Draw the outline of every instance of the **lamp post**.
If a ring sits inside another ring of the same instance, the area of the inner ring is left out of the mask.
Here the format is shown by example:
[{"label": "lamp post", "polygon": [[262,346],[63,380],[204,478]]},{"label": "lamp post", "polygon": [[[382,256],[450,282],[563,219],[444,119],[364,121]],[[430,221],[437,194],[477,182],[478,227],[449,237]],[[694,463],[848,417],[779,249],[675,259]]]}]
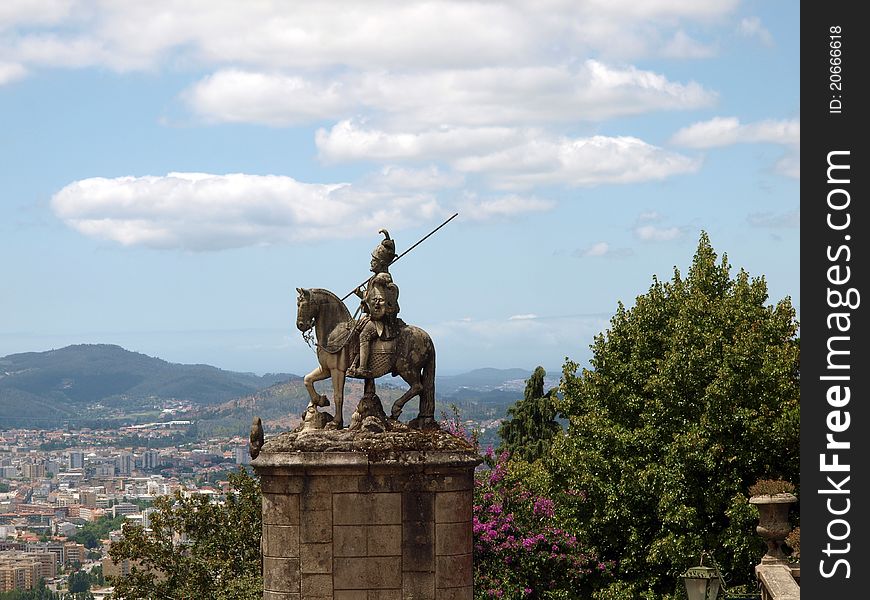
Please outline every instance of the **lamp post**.
[{"label": "lamp post", "polygon": [[688,600],[714,600],[718,597],[722,581],[720,574],[716,568],[703,565],[704,554],[702,554],[699,566],[691,567],[681,576],[685,584]]},{"label": "lamp post", "polygon": [[703,565],[704,558],[709,554],[703,552],[698,566],[689,568],[681,576],[685,584],[688,600],[717,600],[720,596],[726,600],[760,600],[761,596],[757,593],[736,593],[728,591],[715,560],[710,555],[713,567]]}]

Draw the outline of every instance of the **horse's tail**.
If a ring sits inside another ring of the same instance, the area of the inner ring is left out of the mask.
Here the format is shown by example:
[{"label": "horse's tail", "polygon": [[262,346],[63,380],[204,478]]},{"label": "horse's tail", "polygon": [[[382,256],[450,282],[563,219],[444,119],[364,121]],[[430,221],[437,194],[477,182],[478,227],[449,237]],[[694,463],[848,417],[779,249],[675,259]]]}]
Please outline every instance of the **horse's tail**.
[{"label": "horse's tail", "polygon": [[422,390],[420,394],[419,409],[419,418],[434,418],[435,402],[435,378],[436,356],[434,345],[429,339],[430,351],[422,370],[421,377]]}]

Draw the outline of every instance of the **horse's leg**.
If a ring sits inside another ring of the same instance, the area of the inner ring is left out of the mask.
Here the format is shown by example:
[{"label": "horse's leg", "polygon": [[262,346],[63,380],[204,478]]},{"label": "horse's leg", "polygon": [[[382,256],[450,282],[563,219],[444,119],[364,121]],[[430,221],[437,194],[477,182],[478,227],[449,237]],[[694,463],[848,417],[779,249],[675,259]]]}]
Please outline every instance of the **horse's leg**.
[{"label": "horse's leg", "polygon": [[421,377],[422,381],[418,416],[407,424],[411,427],[424,430],[429,429],[438,429],[438,424],[434,418],[435,392],[435,356],[434,347],[430,347],[430,351],[426,361],[422,368],[422,372]]},{"label": "horse's leg", "polygon": [[419,418],[434,421],[435,397],[435,350],[430,341],[430,350],[426,361],[422,368],[421,379],[422,389],[420,394],[419,413]]},{"label": "horse's leg", "polygon": [[329,406],[329,399],[324,395],[319,395],[315,389],[314,384],[315,382],[324,380],[330,377],[330,372],[321,365],[305,376],[304,375],[303,381],[311,399],[309,406]]},{"label": "horse's leg", "polygon": [[327,426],[330,428],[342,429],[343,425],[343,401],[345,382],[345,371],[334,367],[331,371],[332,384],[334,393],[335,412],[335,416],[332,422]]},{"label": "horse's leg", "polygon": [[420,378],[420,375],[415,368],[401,370],[399,374],[402,378],[410,387],[403,395],[394,402],[391,411],[391,419],[397,419],[402,412],[403,407],[409,400],[415,396],[420,395],[423,389]]}]

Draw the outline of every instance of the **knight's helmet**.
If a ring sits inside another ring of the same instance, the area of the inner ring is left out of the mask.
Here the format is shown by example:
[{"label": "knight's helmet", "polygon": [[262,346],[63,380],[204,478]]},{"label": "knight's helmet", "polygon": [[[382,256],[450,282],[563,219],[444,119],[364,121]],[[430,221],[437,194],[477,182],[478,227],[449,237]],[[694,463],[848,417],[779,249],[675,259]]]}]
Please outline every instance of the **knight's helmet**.
[{"label": "knight's helmet", "polygon": [[381,229],[378,233],[383,233],[385,237],[372,252],[372,257],[376,259],[386,266],[390,265],[396,256],[395,247],[395,242],[391,239],[387,230]]}]

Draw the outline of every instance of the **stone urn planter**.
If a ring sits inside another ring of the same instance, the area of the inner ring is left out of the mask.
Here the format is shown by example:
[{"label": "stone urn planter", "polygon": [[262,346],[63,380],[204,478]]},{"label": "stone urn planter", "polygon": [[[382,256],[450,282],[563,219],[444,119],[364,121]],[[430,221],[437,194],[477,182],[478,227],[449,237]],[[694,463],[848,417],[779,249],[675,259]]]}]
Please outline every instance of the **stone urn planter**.
[{"label": "stone urn planter", "polygon": [[779,563],[787,563],[788,561],[782,549],[782,545],[792,528],[789,522],[789,512],[791,505],[797,502],[797,498],[793,493],[781,492],[783,493],[754,495],[749,499],[749,503],[757,506],[759,513],[759,523],[755,530],[767,543],[767,552],[762,559],[762,564]]}]

